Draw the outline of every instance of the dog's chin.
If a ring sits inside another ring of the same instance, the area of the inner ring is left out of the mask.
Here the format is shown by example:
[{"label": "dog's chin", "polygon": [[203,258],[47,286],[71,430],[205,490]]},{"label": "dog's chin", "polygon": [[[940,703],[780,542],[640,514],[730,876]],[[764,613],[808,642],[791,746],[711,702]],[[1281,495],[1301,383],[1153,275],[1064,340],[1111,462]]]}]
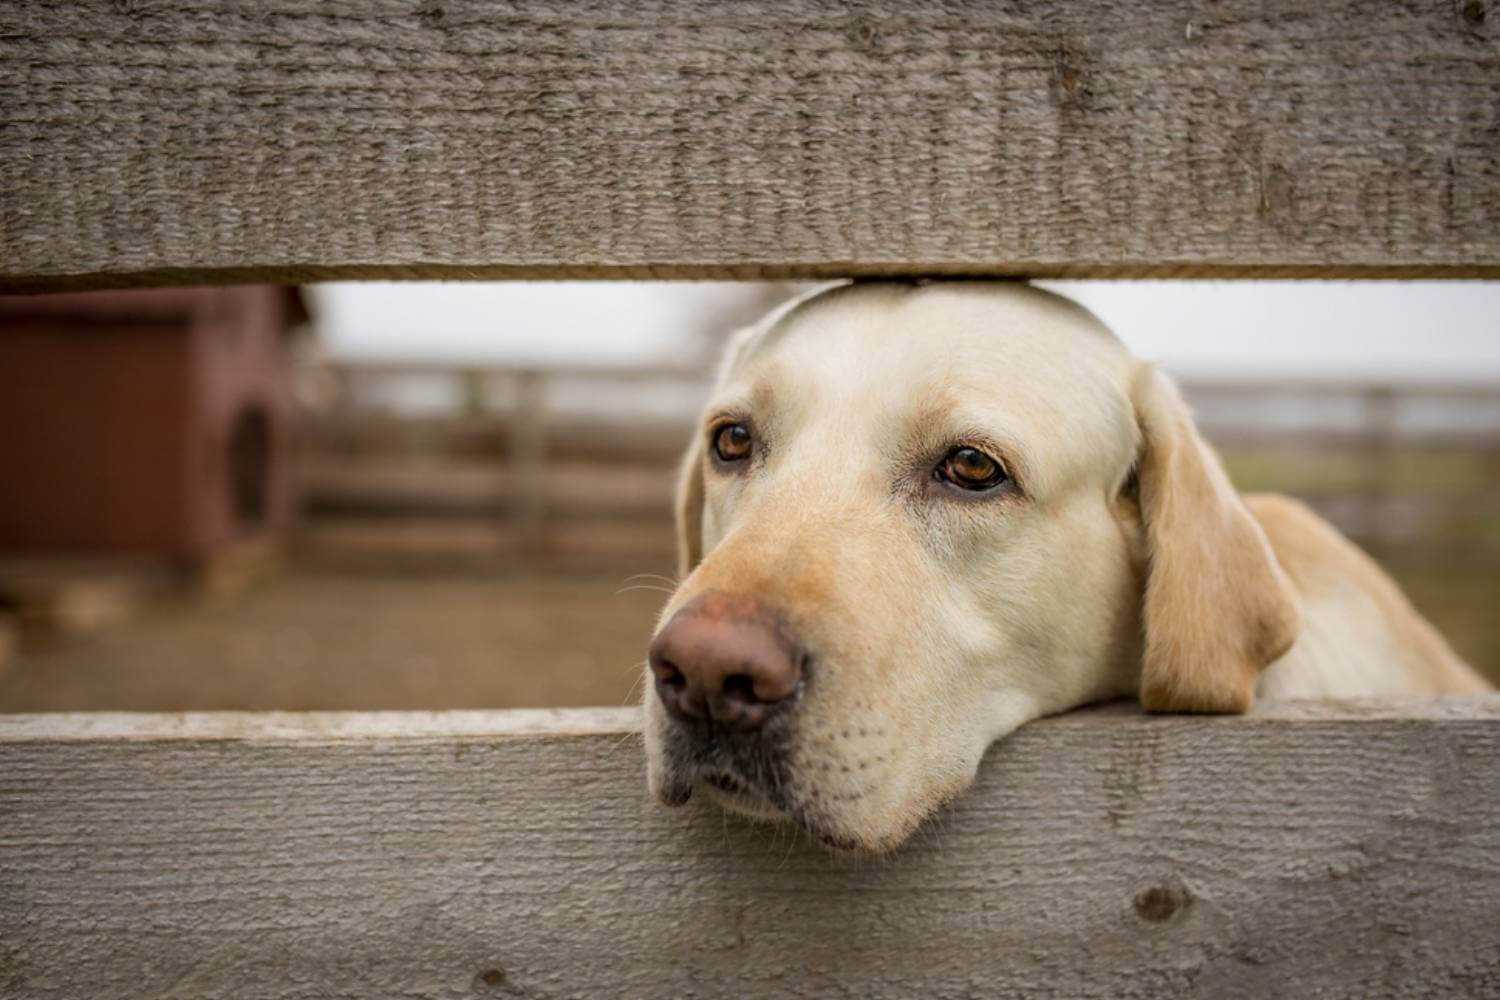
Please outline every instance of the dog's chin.
[{"label": "dog's chin", "polygon": [[839,854],[886,855],[902,845],[929,811],[914,802],[894,809],[876,804],[880,799],[869,790],[819,779],[849,774],[851,768],[820,757],[810,761],[798,761],[788,716],[781,716],[756,734],[701,733],[684,726],[666,725],[662,719],[647,720],[648,784],[655,798],[668,807],[683,806],[695,797],[708,800],[726,811],[758,821],[788,823],[808,834],[816,843]]},{"label": "dog's chin", "polygon": [[704,777],[699,785],[710,800],[726,810],[754,819],[764,821],[791,821],[791,817],[785,810],[778,807],[766,797],[749,788],[737,779],[728,775],[717,774]]},{"label": "dog's chin", "polygon": [[770,821],[791,820],[789,813],[773,803],[769,797],[754,790],[748,782],[728,773],[715,771],[702,773],[676,774],[664,778],[656,790],[658,799],[666,806],[675,807],[684,805],[699,793],[725,810],[756,819]]},{"label": "dog's chin", "polygon": [[801,797],[782,788],[779,795],[781,802],[774,801],[770,794],[761,791],[742,778],[725,772],[713,771],[691,775],[681,775],[663,782],[657,793],[660,800],[668,806],[682,806],[697,793],[729,812],[762,822],[788,823],[808,834],[814,841],[837,854],[869,856],[890,853],[906,839],[904,834],[882,838],[868,833],[856,833],[846,829],[832,818],[801,804]]}]

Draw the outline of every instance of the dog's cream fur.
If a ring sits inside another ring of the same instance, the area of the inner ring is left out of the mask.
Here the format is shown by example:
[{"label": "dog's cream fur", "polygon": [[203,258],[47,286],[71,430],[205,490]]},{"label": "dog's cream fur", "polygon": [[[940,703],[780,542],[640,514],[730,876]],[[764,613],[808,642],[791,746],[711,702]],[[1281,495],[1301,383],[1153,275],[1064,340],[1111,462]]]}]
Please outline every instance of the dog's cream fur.
[{"label": "dog's cream fur", "polygon": [[[814,657],[783,748],[785,767],[773,795],[709,789],[667,751],[669,721],[647,684],[646,729],[651,786],[666,800],[680,801],[692,785],[745,812],[788,816],[829,844],[880,852],[901,843],[928,814],[970,784],[985,748],[1026,721],[1094,701],[1135,694],[1150,710],[1241,712],[1257,697],[1339,697],[1394,692],[1457,693],[1487,690],[1377,566],[1305,507],[1284,497],[1237,495],[1169,379],[1137,360],[1089,313],[1065,299],[1017,283],[845,284],[789,304],[734,340],[683,472],[678,509],[683,578],[661,619],[707,591],[752,595],[783,617]],[[982,446],[1011,469],[1019,490],[977,500],[932,492],[930,471],[958,443]],[[757,450],[749,468],[733,474],[714,468],[705,455],[708,425],[727,416],[753,424]]]}]

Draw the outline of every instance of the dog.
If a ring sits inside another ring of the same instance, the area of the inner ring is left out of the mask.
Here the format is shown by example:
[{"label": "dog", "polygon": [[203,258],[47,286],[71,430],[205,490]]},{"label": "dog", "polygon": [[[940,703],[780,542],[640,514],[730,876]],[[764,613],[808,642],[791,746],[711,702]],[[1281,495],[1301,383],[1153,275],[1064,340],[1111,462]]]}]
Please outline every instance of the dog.
[{"label": "dog", "polygon": [[988,745],[1030,720],[1093,702],[1134,696],[1148,712],[1243,713],[1258,699],[1477,693],[1488,689],[1373,561],[1298,501],[1275,495],[1238,495],[1170,379],[1132,356],[1105,326],[1076,303],[1020,282],[849,282],[795,300],[731,340],[709,405],[684,459],[676,503],[681,581],[663,610],[648,653],[644,724],[649,789],[663,803],[680,806],[699,790],[734,812],[790,821],[841,852],[887,853],[972,782]]}]

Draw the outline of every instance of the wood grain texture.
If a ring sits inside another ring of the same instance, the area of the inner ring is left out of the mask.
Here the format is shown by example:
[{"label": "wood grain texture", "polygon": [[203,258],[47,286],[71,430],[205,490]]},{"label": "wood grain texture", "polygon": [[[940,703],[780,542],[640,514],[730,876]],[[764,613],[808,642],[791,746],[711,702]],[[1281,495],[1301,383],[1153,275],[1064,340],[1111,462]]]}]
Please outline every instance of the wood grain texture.
[{"label": "wood grain texture", "polygon": [[703,806],[669,812],[645,800],[640,751],[629,714],[282,716],[37,716],[0,718],[0,996],[36,998],[617,997],[845,997],[1497,996],[1500,984],[1500,696],[1461,702],[1286,706],[1245,718],[1146,717],[1122,708],[1076,713],[1026,726],[988,755],[977,787],[893,858],[838,860],[787,832],[728,819]]},{"label": "wood grain texture", "polygon": [[1005,4],[806,0],[594,0],[378,0],[330,3],[83,0],[63,5],[24,0],[0,6],[0,287],[15,290],[141,283],[389,277],[757,277],[919,273],[1059,275],[1500,276],[1500,11],[1493,0],[1262,0]]}]

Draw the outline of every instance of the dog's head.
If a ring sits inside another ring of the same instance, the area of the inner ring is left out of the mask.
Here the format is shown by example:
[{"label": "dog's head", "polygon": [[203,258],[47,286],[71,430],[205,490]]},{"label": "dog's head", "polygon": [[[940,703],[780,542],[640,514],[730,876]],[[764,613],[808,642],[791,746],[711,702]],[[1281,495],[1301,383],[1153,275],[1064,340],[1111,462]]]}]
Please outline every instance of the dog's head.
[{"label": "dog's head", "polygon": [[790,818],[827,845],[877,852],[899,845],[929,813],[970,784],[987,745],[1032,718],[1132,692],[1155,710],[1241,711],[1249,706],[1257,673],[1291,644],[1298,626],[1295,600],[1261,532],[1197,433],[1173,385],[1132,357],[1096,319],[1066,300],[1018,283],[847,284],[793,303],[736,338],[684,463],[678,501],[682,581],[662,614],[650,654],[645,716],[650,785],[662,802],[682,803],[697,789],[742,812]]}]

